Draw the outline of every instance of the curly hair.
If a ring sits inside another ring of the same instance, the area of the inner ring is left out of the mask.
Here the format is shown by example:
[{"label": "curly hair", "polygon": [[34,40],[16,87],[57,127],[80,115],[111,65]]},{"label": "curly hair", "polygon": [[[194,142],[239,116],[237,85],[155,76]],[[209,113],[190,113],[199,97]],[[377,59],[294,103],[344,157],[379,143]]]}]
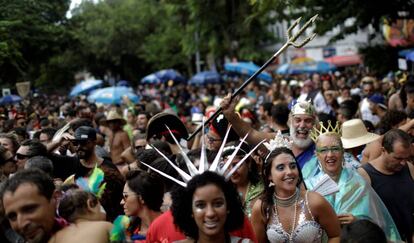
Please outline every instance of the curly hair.
[{"label": "curly hair", "polygon": [[[265,187],[264,188],[264,193],[262,194],[262,198],[261,198],[263,202],[262,207],[262,214],[266,216],[270,214],[269,213],[274,204],[273,201],[274,189],[273,185],[272,187],[267,186],[270,182],[269,177],[270,175],[273,162],[274,159],[281,154],[284,154],[291,155],[294,159],[299,172],[299,179],[297,183],[297,187],[298,186],[304,181],[303,178],[299,165],[292,151],[289,149],[285,147],[280,147],[275,149],[269,153],[263,166],[262,173],[262,175]],[[305,187],[306,189],[306,185],[304,185]]]},{"label": "curly hair", "polygon": [[198,239],[199,235],[198,236],[199,229],[193,217],[192,206],[193,195],[198,188],[211,184],[215,185],[223,191],[225,198],[228,212],[226,221],[224,225],[224,231],[227,232],[242,228],[244,221],[244,216],[242,203],[236,189],[231,183],[226,181],[222,176],[210,171],[207,171],[202,174],[194,176],[188,183],[186,188],[180,188],[172,193],[172,199],[173,201],[171,209],[174,219],[174,224],[180,228],[184,233],[186,235],[194,239]]}]

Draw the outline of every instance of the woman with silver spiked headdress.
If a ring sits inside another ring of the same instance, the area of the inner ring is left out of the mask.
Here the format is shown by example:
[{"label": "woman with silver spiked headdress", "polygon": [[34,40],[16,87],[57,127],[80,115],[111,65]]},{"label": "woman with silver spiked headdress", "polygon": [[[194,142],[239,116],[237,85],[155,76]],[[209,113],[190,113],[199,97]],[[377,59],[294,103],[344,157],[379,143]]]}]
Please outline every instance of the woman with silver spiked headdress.
[{"label": "woman with silver spiked headdress", "polygon": [[[171,136],[175,141],[187,168],[187,172],[181,169],[165,155],[160,151],[154,148],[178,173],[182,179],[182,181],[145,163],[141,163],[147,166],[152,170],[173,181],[183,188],[172,195],[173,200],[173,209],[176,202],[181,201],[186,198],[185,202],[190,205],[197,192],[200,186],[196,183],[196,187],[191,187],[196,179],[207,177],[205,185],[212,184],[215,190],[214,193],[200,193],[204,196],[213,196],[214,198],[206,198],[200,200],[210,208],[214,207],[214,210],[209,210],[207,215],[216,215],[217,212],[224,208],[228,211],[235,210],[236,216],[238,214],[236,209],[231,209],[234,201],[239,201],[238,204],[242,204],[236,192],[236,197],[232,196],[228,198],[227,189],[223,187],[223,183],[210,183],[209,177],[221,178],[214,181],[225,181],[226,186],[229,182],[228,181],[231,177],[243,164],[262,142],[257,145],[246,154],[236,163],[232,163],[237,156],[247,136],[243,138],[241,142],[237,144],[234,149],[228,156],[226,160],[222,163],[222,155],[230,130],[229,126],[223,140],[223,142],[211,164],[207,160],[205,143],[201,139],[201,150],[200,159],[193,164],[188,155],[179,144],[173,133],[170,132]],[[220,215],[218,222],[211,221],[205,225],[197,225],[193,219],[184,221],[188,223],[193,222],[193,230],[189,233],[184,231],[191,239],[187,242],[193,242],[194,240],[203,241],[227,242],[227,240],[233,241],[237,238],[229,237],[235,235],[254,240],[254,234],[251,229],[251,226],[241,210],[241,217],[244,221],[237,219],[237,223],[224,227],[223,222],[233,222],[235,216]],[[154,224],[161,225],[155,221],[151,226],[148,235],[148,240],[167,240],[171,243],[171,238],[176,240],[180,239],[176,232],[168,224],[162,231],[171,231],[169,235],[160,234],[160,230],[155,228]],[[161,216],[167,224],[172,223],[171,212],[166,212],[165,217]],[[190,212],[206,212],[203,208],[194,209],[190,207]],[[182,215],[180,214],[174,214],[174,220]],[[225,199],[221,196],[226,193]],[[222,203],[214,203],[219,201]],[[211,189],[209,185],[207,187]],[[249,240],[244,242],[250,242]]]},{"label": "woman with silver spiked headdress", "polygon": [[181,190],[177,191],[173,197],[172,211],[175,225],[179,227],[185,234],[188,238],[178,242],[182,243],[205,242],[224,242],[228,243],[245,242],[254,242],[250,238],[242,238],[230,235],[230,232],[242,228],[244,216],[243,207],[237,192],[233,185],[222,176],[214,172],[206,171],[201,174],[195,176],[188,182],[187,187]]},{"label": "woman with silver spiked headdress", "polygon": [[401,241],[398,231],[390,214],[381,200],[375,192],[358,173],[354,170],[343,166],[344,160],[344,149],[341,140],[341,130],[338,123],[333,127],[329,122],[327,128],[321,123],[319,128],[314,128],[311,134],[312,139],[316,142],[316,154],[319,164],[315,166],[314,176],[305,180],[306,185],[312,190],[324,184],[327,185],[326,181],[331,181],[331,188],[335,187],[336,189],[324,195],[325,199],[331,204],[335,211],[339,220],[342,225],[350,224],[359,219],[368,219],[379,225],[384,231],[389,242],[397,242]]},{"label": "woman with silver spiked headdress", "polygon": [[328,242],[339,242],[340,229],[338,220],[333,209],[325,199],[317,193],[308,191],[300,188],[302,179],[298,163],[289,147],[290,147],[289,139],[279,133],[275,138],[265,145],[270,152],[266,158],[263,169],[263,178],[265,185],[265,191],[261,199],[257,200],[253,207],[252,218],[252,223],[258,242],[322,242],[322,232],[325,231],[328,236]]}]

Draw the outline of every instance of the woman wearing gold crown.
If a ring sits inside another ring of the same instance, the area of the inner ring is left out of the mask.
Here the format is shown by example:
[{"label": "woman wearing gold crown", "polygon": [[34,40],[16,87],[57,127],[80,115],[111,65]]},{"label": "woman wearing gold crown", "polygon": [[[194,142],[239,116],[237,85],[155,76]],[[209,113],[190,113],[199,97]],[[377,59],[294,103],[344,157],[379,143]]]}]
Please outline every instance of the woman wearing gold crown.
[{"label": "woman wearing gold crown", "polygon": [[252,215],[252,223],[258,242],[322,242],[322,232],[325,231],[328,236],[328,242],[339,242],[340,229],[339,222],[333,209],[323,197],[317,193],[305,190],[301,190],[299,186],[302,182],[302,179],[298,164],[291,150],[285,146],[290,145],[284,137],[279,133],[275,139],[264,145],[271,151],[265,160],[263,172],[263,178],[266,186],[264,194],[254,205]]},{"label": "woman wearing gold crown", "polygon": [[[358,219],[368,219],[379,225],[384,231],[387,237],[388,241],[397,242],[401,240],[396,227],[390,215],[381,200],[373,190],[355,170],[343,167],[344,156],[343,158],[344,151],[340,137],[340,127],[338,122],[334,128],[329,122],[326,128],[321,122],[319,129],[315,127],[310,135],[316,144],[316,155],[319,162],[319,166],[314,177],[304,180],[309,189],[319,191],[332,206],[336,213],[341,224],[349,224]],[[321,190],[321,187],[326,187]]]}]

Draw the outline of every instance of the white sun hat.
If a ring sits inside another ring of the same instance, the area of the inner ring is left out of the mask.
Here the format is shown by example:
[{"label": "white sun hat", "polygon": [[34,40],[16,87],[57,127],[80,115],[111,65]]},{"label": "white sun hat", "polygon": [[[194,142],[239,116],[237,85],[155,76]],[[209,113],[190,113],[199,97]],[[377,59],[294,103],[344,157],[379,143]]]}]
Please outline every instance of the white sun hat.
[{"label": "white sun hat", "polygon": [[341,140],[343,144],[344,149],[348,149],[358,147],[372,142],[378,139],[380,136],[374,133],[372,133],[368,132],[362,120],[360,119],[353,119],[351,120],[345,121],[342,125],[342,133]]}]

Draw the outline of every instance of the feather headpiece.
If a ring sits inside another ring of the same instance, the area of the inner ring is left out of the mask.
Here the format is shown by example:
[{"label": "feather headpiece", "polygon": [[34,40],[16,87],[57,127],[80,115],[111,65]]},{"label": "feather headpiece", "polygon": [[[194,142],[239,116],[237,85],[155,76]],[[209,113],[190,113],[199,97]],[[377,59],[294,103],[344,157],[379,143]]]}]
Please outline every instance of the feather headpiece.
[{"label": "feather headpiece", "polygon": [[[217,154],[215,158],[209,167],[206,154],[206,148],[204,140],[205,139],[201,139],[201,152],[200,156],[199,167],[197,168],[187,155],[174,135],[168,127],[167,128],[178,147],[186,165],[189,173],[187,173],[181,169],[172,161],[164,154],[154,146],[151,147],[162,156],[178,173],[182,177],[182,181],[175,178],[161,171],[156,169],[149,165],[143,162],[140,162],[152,170],[182,186],[185,187],[187,186],[187,182],[191,180],[193,177],[206,171],[212,171],[224,176],[228,180],[231,176],[246,160],[264,141],[264,140],[259,143],[248,153],[227,173],[227,170],[240,149],[240,148],[246,139],[248,134],[243,138],[234,151],[228,158],[222,167],[218,166],[221,161],[221,156],[227,140],[231,127],[230,125],[227,130],[224,138]],[[204,136],[204,127],[203,127],[202,131]]]},{"label": "feather headpiece", "polygon": [[86,178],[82,177],[76,179],[76,183],[82,190],[91,192],[99,198],[101,197],[105,189],[106,185],[106,183],[102,183],[104,179],[104,173],[101,169],[96,166],[90,176]]}]

